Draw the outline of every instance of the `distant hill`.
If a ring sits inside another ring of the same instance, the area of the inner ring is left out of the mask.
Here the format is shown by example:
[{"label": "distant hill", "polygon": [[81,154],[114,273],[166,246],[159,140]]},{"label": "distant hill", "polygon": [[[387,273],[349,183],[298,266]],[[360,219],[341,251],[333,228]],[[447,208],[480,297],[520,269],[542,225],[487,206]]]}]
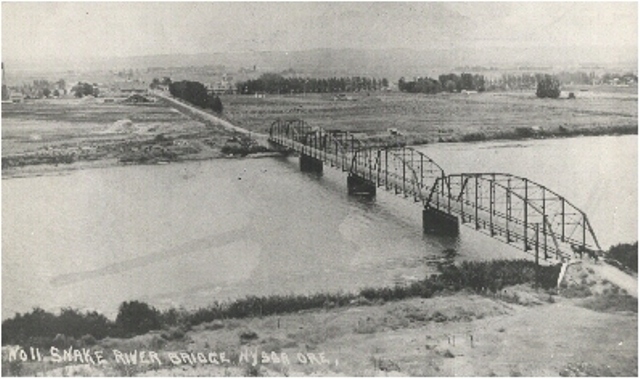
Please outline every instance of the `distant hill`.
[{"label": "distant hill", "polygon": [[369,49],[318,49],[286,52],[282,51],[263,51],[212,53],[185,55],[158,55],[101,59],[87,62],[73,62],[69,60],[62,62],[12,62],[9,57],[4,61],[15,71],[41,71],[88,70],[160,67],[218,66],[222,65],[234,73],[242,67],[252,71],[255,66],[259,72],[271,71],[278,72],[290,69],[310,75],[324,76],[341,75],[366,75],[398,79],[401,76],[435,75],[456,67],[475,66],[506,68],[521,66],[536,67],[546,67],[577,66],[586,64],[599,65],[607,67],[636,67],[638,51],[636,45],[625,49],[609,47],[594,50],[593,48],[551,48],[547,47],[527,48],[506,47],[498,48],[474,48],[456,49],[436,48],[428,50],[415,50],[406,48],[377,50]]}]

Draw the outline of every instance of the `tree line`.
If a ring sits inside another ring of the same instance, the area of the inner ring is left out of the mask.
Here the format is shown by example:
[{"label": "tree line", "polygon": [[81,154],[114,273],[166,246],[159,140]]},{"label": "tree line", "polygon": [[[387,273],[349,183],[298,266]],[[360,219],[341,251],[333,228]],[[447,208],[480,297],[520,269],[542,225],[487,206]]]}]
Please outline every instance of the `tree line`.
[{"label": "tree line", "polygon": [[222,113],[223,109],[222,103],[219,97],[209,92],[203,84],[199,82],[183,80],[179,82],[172,82],[169,86],[169,90],[172,96],[186,101],[202,108],[209,108],[218,113]]},{"label": "tree line", "polygon": [[264,73],[259,78],[236,83],[236,87],[238,94],[247,94],[264,93],[273,94],[326,93],[343,92],[376,91],[381,90],[389,87],[389,81],[385,78],[381,79],[357,76],[351,77],[314,78],[286,77],[279,74],[271,73]]},{"label": "tree line", "polygon": [[486,90],[485,85],[486,80],[483,75],[475,74],[463,73],[460,75],[453,73],[440,75],[437,80],[427,77],[418,77],[412,81],[408,81],[402,76],[398,82],[398,88],[401,92],[416,93],[423,93],[432,94],[439,93],[444,91],[449,92],[459,92],[465,90],[482,92]]}]

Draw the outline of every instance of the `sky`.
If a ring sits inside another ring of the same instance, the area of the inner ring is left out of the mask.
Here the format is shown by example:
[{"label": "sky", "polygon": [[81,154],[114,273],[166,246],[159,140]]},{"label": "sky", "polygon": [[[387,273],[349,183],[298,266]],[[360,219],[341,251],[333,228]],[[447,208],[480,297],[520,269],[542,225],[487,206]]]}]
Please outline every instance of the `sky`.
[{"label": "sky", "polygon": [[424,50],[435,48],[452,49],[463,47],[485,48],[498,47],[573,46],[595,48],[604,46],[637,50],[637,3],[559,3],[555,2],[533,3],[528,2],[506,3],[424,3],[420,2],[392,3],[369,2],[333,3],[304,2],[300,3],[244,3],[208,3],[170,2],[116,3],[110,2],[20,3],[2,2],[2,59],[15,61],[78,60],[106,57],[121,57],[166,54],[189,54],[236,51],[286,51],[322,48],[357,48],[374,49],[405,48]]}]

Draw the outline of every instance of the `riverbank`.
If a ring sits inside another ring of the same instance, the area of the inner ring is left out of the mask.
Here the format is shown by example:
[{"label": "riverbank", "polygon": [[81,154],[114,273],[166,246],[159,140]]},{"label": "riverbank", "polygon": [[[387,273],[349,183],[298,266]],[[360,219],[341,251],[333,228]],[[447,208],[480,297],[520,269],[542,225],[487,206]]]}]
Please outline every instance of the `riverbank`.
[{"label": "riverbank", "polygon": [[[461,95],[423,96],[383,93],[370,96],[358,95],[356,101],[342,102],[320,95],[255,99],[244,96],[225,96],[225,115],[217,115],[162,97],[155,103],[134,104],[89,102],[81,99],[43,100],[3,106],[3,178],[35,176],[94,167],[109,167],[131,164],[159,164],[245,156],[266,151],[263,140],[272,121],[280,117],[302,118],[311,125],[332,129],[338,128],[356,133],[360,138],[373,144],[398,143],[409,145],[449,142],[470,142],[500,140],[523,140],[585,136],[637,134],[637,109],[630,105],[637,104],[637,95],[600,95],[575,101],[532,99],[524,94],[489,93],[476,96]],[[389,127],[399,132],[398,136],[389,136]],[[259,135],[261,144],[249,140]],[[546,120],[544,126],[538,122],[540,115]]]},{"label": "riverbank", "polygon": [[[61,352],[41,348],[42,360],[9,360],[12,347],[3,347],[3,375],[114,376],[402,376],[637,376],[637,300],[605,280],[586,262],[580,266],[572,265],[560,291],[537,289],[526,283],[505,287],[496,292],[472,291],[442,292],[431,298],[411,298],[383,302],[362,300],[338,307],[326,306],[320,309],[258,317],[222,319],[199,323],[187,329],[173,328],[126,339],[110,338],[76,347],[86,349],[88,355],[68,356],[64,360]],[[102,357],[103,362],[85,361],[87,356]]]}]

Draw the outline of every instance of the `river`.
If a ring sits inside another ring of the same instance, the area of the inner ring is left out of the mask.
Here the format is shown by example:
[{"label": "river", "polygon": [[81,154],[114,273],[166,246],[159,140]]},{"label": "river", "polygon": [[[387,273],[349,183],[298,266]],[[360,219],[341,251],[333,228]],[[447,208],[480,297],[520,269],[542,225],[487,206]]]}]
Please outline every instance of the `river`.
[{"label": "river", "polygon": [[[321,291],[352,291],[367,286],[391,285],[422,278],[435,270],[428,260],[441,255],[444,249],[456,249],[460,259],[521,258],[529,256],[464,227],[459,237],[425,236],[422,232],[420,205],[381,191],[373,202],[347,196],[345,173],[326,167],[322,176],[299,173],[297,157],[230,160],[217,160],[154,166],[132,166],[74,171],[65,175],[6,179],[2,180],[2,318],[37,307],[55,311],[65,306],[99,311],[113,318],[121,301],[139,299],[161,308],[172,306],[191,308],[248,295],[311,293]],[[587,213],[603,248],[637,240],[637,136],[620,136],[530,141],[427,145],[419,148],[442,166],[446,172],[504,172],[528,177],[562,194]]]}]

